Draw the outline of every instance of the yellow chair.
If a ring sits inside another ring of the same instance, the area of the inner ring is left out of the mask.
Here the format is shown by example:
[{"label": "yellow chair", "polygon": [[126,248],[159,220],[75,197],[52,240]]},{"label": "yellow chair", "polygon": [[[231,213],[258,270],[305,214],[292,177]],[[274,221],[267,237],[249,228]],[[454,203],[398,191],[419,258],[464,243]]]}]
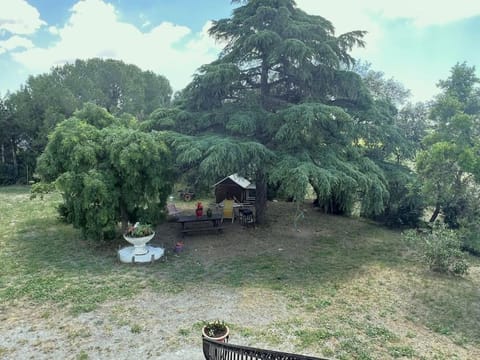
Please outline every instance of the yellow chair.
[{"label": "yellow chair", "polygon": [[223,219],[227,218],[228,219],[232,218],[232,224],[234,221],[234,208],[233,210],[234,201],[232,200],[224,200],[223,203],[223,212],[222,221],[223,223]]}]

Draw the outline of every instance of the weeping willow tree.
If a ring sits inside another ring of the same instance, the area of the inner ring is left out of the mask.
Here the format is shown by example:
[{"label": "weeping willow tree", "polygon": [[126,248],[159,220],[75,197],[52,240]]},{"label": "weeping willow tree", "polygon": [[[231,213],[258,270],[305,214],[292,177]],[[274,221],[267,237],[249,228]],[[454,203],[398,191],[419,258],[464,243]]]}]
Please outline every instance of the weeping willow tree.
[{"label": "weeping willow tree", "polygon": [[234,171],[255,179],[257,189],[256,208],[258,221],[263,223],[266,205],[267,184],[276,183],[285,194],[299,201],[305,197],[308,186],[312,186],[327,211],[348,212],[355,201],[361,201],[365,212],[381,212],[387,193],[385,180],[379,168],[365,156],[355,140],[357,130],[352,114],[366,113],[373,103],[359,76],[348,70],[355,60],[348,53],[355,46],[363,46],[364,31],[355,31],[336,36],[333,25],[323,17],[310,15],[298,8],[293,0],[232,1],[238,4],[231,17],[214,22],[209,32],[216,39],[226,45],[217,60],[200,68],[189,85],[178,98],[176,110],[157,110],[145,125],[147,129],[174,130],[166,139],[177,153],[177,163],[182,171],[193,170],[199,178],[209,182]]},{"label": "weeping willow tree", "polygon": [[[127,126],[124,120],[115,117],[102,108],[88,103],[72,117],[59,123],[49,137],[49,141],[44,151],[38,160],[38,173],[44,182],[53,183],[62,195],[63,201],[58,210],[65,221],[82,230],[85,236],[94,240],[113,239],[118,231],[120,221],[124,232],[128,223],[142,222],[156,224],[163,215],[167,197],[172,191],[172,171],[170,151],[160,139],[158,133],[147,134]],[[33,192],[40,192],[47,187],[40,183],[33,187]]]}]

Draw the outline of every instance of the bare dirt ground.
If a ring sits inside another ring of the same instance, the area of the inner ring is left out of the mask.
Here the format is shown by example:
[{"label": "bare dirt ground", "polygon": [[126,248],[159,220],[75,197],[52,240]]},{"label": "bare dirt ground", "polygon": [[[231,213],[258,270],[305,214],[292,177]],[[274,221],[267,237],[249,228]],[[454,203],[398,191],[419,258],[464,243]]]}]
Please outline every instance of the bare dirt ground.
[{"label": "bare dirt ground", "polygon": [[[75,359],[79,358],[92,359],[123,359],[146,358],[168,360],[193,359],[203,359],[201,347],[200,330],[181,334],[178,329],[190,329],[193,323],[206,319],[215,319],[221,314],[227,322],[263,325],[280,318],[288,312],[280,299],[269,299],[265,306],[257,307],[250,300],[253,291],[260,298],[266,296],[260,289],[251,289],[239,291],[217,287],[207,288],[190,288],[188,293],[161,296],[146,292],[138,295],[135,299],[105,304],[95,311],[74,317],[60,310],[52,314],[49,307],[32,308],[25,304],[2,314],[0,346],[5,349],[0,358],[9,359]],[[236,334],[232,339],[236,343],[245,343]]]}]

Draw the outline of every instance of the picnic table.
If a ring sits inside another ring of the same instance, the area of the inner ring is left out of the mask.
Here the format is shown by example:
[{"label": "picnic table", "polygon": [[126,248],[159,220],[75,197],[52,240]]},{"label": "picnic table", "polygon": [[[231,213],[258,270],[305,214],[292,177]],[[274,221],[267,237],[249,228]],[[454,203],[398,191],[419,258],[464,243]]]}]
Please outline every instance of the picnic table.
[{"label": "picnic table", "polygon": [[[224,229],[221,225],[222,216],[218,214],[213,214],[210,216],[204,215],[199,217],[194,215],[182,216],[178,216],[177,223],[181,223],[182,226],[181,231],[183,237],[187,233],[193,232],[210,231],[216,231],[220,232]],[[189,224],[192,226],[185,226]]]}]

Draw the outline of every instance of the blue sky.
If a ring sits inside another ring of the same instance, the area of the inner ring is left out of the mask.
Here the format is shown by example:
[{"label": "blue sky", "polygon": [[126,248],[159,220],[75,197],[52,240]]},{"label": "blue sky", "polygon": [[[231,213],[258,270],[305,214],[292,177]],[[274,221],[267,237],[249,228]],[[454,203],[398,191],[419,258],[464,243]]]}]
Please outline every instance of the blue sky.
[{"label": "blue sky", "polygon": [[[187,84],[198,67],[215,59],[222,46],[208,36],[209,21],[230,16],[233,8],[228,0],[0,0],[0,95],[17,90],[29,76],[49,71],[50,67],[81,58],[102,57],[119,59],[166,76],[175,90],[179,90]],[[430,100],[437,92],[436,83],[449,75],[449,70],[455,63],[465,61],[470,65],[480,66],[480,0],[460,0],[444,2],[429,0],[365,0],[361,1],[347,0],[297,0],[297,5],[308,13],[320,15],[332,21],[338,34],[353,30],[368,30],[366,49],[355,49],[353,55],[372,64],[372,69],[384,72],[387,78],[393,77],[412,91],[412,101]]]}]

